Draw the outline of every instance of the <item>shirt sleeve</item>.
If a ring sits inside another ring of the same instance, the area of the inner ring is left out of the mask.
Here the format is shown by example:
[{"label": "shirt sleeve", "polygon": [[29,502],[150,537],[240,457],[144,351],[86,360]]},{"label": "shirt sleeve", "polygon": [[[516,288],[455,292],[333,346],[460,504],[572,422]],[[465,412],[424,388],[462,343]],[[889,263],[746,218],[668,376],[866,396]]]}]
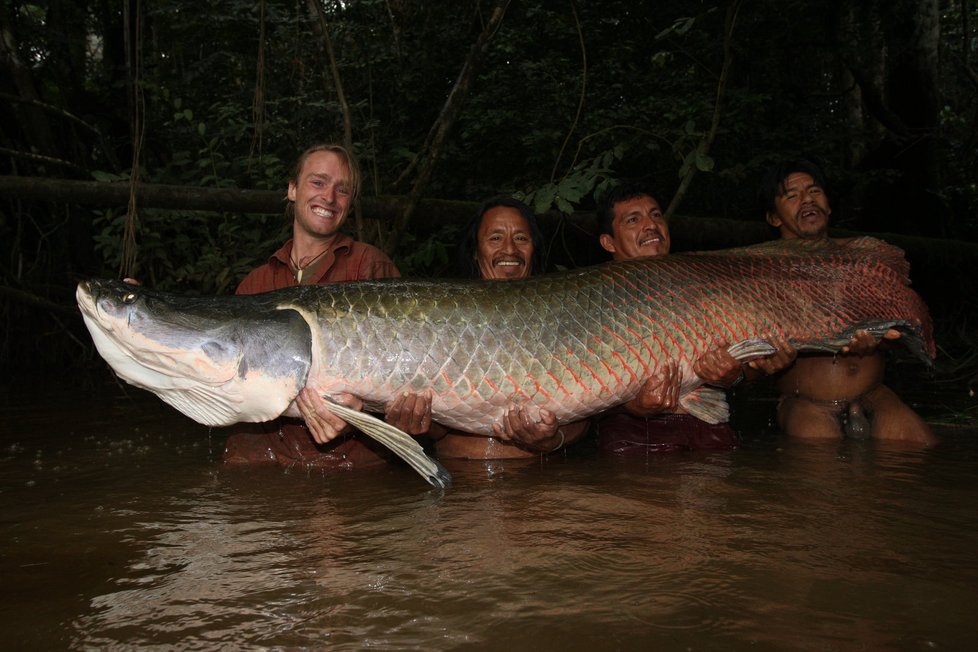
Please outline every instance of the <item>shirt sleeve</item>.
[{"label": "shirt sleeve", "polygon": [[362,280],[392,278],[400,278],[401,274],[396,266],[390,258],[380,250],[368,245],[360,262],[357,277]]}]

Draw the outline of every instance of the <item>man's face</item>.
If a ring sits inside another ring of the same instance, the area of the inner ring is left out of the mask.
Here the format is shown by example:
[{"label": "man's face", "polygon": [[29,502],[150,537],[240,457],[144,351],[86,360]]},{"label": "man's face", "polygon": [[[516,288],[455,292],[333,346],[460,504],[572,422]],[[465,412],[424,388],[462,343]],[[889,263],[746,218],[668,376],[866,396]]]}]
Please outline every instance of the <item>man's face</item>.
[{"label": "man's face", "polygon": [[303,165],[296,182],[289,182],[288,199],[294,202],[295,215],[294,230],[301,230],[309,235],[319,238],[328,238],[336,235],[346,217],[351,199],[350,174],[348,166],[339,155],[331,151],[317,151],[308,156]]},{"label": "man's face", "polygon": [[482,278],[492,280],[508,280],[527,278],[531,272],[534,248],[530,228],[526,220],[517,209],[505,206],[498,206],[490,209],[483,214],[478,230],[476,260]]},{"label": "man's face", "polygon": [[668,255],[670,248],[670,238],[669,229],[662,211],[657,201],[647,194],[615,203],[613,208],[612,235],[602,234],[599,239],[601,246],[612,254],[614,260],[619,261],[648,256]]},{"label": "man's face", "polygon": [[796,172],[791,174],[784,180],[782,192],[775,200],[775,212],[768,212],[766,217],[769,224],[779,229],[782,239],[819,239],[827,237],[829,216],[831,211],[826,193],[808,173]]}]

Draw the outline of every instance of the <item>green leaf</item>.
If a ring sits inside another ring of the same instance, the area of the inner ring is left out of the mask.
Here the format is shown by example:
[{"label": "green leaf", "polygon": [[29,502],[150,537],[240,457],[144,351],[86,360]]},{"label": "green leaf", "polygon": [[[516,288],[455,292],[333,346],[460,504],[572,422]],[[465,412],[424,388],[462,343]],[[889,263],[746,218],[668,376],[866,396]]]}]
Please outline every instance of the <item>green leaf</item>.
[{"label": "green leaf", "polygon": [[98,181],[103,182],[111,182],[123,180],[126,178],[125,176],[97,170],[91,172],[93,178]]},{"label": "green leaf", "polygon": [[541,214],[548,211],[554,200],[557,190],[553,184],[548,184],[534,193],[534,209],[537,214]]},{"label": "green leaf", "polygon": [[711,172],[714,168],[715,162],[709,155],[696,151],[695,163],[698,170],[705,172]]},{"label": "green leaf", "polygon": [[579,180],[572,177],[568,177],[560,181],[557,191],[558,197],[569,202],[578,202],[586,191],[582,186]]},{"label": "green leaf", "polygon": [[693,26],[695,22],[695,17],[688,17],[684,18],[677,19],[674,25],[675,30],[678,35],[683,35],[689,31]]}]

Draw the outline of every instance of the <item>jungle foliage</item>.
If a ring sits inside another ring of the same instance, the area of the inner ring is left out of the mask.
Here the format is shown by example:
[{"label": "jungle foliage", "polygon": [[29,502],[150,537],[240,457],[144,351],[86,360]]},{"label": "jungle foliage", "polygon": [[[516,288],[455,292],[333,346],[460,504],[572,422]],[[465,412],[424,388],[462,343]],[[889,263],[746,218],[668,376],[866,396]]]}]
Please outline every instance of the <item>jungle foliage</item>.
[{"label": "jungle foliage", "polygon": [[[785,156],[806,156],[822,163],[835,183],[835,224],[855,230],[971,240],[978,234],[978,5],[968,0],[666,0],[638,3],[627,0],[460,0],[449,2],[409,0],[124,0],[5,0],[0,11],[0,175],[284,191],[294,156],[314,141],[349,141],[365,169],[365,195],[476,201],[498,194],[522,195],[541,213],[587,212],[607,185],[623,179],[651,180],[672,213],[689,218],[760,219],[753,191],[764,167]],[[41,350],[54,361],[83,349],[63,336],[75,283],[82,276],[132,274],[157,287],[228,293],[247,270],[263,260],[288,234],[281,215],[175,211],[137,205],[91,205],[23,199],[12,193],[0,199],[0,278],[1,360],[26,364]],[[410,203],[398,220],[351,220],[357,236],[389,249],[407,274],[445,271],[458,224],[434,230]]]}]

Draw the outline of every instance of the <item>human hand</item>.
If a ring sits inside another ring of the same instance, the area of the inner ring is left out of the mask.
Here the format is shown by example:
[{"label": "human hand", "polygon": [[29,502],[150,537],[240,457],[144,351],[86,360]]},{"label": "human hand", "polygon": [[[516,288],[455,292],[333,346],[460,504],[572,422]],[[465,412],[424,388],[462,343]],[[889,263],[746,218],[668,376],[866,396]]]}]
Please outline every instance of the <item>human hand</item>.
[{"label": "human hand", "polygon": [[773,354],[746,362],[748,368],[758,373],[754,375],[772,375],[784,369],[793,364],[797,357],[797,351],[783,334],[777,333],[763,336],[776,350]]},{"label": "human hand", "polygon": [[636,416],[651,416],[665,412],[672,412],[678,407],[679,393],[682,377],[677,363],[669,361],[656,370],[645,382],[637,395],[623,405],[626,411]]},{"label": "human hand", "polygon": [[862,356],[872,355],[877,349],[882,340],[892,341],[901,338],[901,332],[891,328],[879,340],[866,330],[862,329],[856,330],[848,345],[842,346],[841,353]]},{"label": "human hand", "polygon": [[385,420],[391,425],[410,435],[418,435],[427,433],[431,426],[432,412],[431,414],[432,391],[428,389],[421,393],[403,392],[387,405],[385,411]]},{"label": "human hand", "polygon": [[533,420],[524,406],[514,406],[509,408],[503,416],[502,422],[493,424],[494,435],[502,440],[520,444],[533,450],[549,452],[559,447],[563,442],[563,437],[559,433],[560,427],[554,414],[548,410],[540,409],[540,421]]},{"label": "human hand", "polygon": [[[349,431],[351,425],[330,411],[326,402],[317,391],[309,387],[305,387],[296,398],[296,404],[307,428],[315,441],[320,444],[324,444]],[[336,402],[356,410],[363,410],[363,401],[351,394],[343,393],[332,397]]]},{"label": "human hand", "polygon": [[720,341],[716,348],[700,356],[693,364],[693,370],[705,383],[721,387],[729,387],[741,380],[744,371],[742,364],[727,351],[729,344],[725,341]]}]

